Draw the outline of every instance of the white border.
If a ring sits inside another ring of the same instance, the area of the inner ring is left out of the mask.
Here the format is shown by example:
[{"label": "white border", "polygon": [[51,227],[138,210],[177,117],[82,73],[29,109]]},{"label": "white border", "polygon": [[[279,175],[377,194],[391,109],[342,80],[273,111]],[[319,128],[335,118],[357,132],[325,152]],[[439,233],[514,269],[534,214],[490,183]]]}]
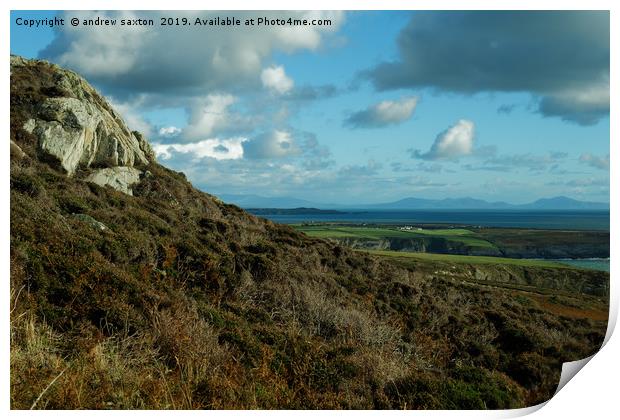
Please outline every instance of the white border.
[{"label": "white border", "polygon": [[[5,17],[0,24],[2,39],[0,56],[7,73],[9,68],[9,13],[10,9],[23,10],[91,10],[95,9],[158,10],[200,10],[204,9],[223,10],[376,10],[397,9],[436,10],[440,9],[507,10],[549,10],[564,9],[611,10],[611,83],[612,89],[610,122],[611,136],[618,132],[617,96],[613,88],[618,67],[617,28],[619,23],[617,1],[594,0],[578,1],[524,0],[520,1],[460,0],[421,0],[417,1],[391,0],[380,1],[360,0],[300,0],[293,5],[290,1],[270,0],[261,3],[237,0],[203,2],[184,0],[169,2],[139,0],[131,1],[123,0],[102,1],[70,0],[51,2],[27,0],[23,1],[8,0],[2,2]],[[223,412],[176,412],[172,415],[181,417],[210,416],[217,418],[248,417],[263,419],[296,417],[309,418],[316,416],[359,418],[364,417],[385,416],[393,418],[408,418],[412,417],[469,419],[517,417],[535,411],[531,418],[550,419],[614,418],[618,412],[616,385],[619,371],[617,356],[620,352],[620,345],[617,338],[611,335],[618,314],[618,291],[612,276],[612,293],[610,321],[606,345],[558,394],[542,407],[506,411],[416,412],[382,411],[354,412],[350,411],[296,412],[279,411]],[[1,193],[2,203],[0,209],[3,221],[1,228],[1,270],[4,286],[1,293],[5,317],[1,321],[3,367],[9,368],[9,323],[8,319],[9,285],[9,156],[7,138],[4,148],[4,164],[0,165],[2,173]],[[611,270],[615,275],[618,264],[618,237],[620,233],[613,213],[618,207],[617,180],[614,157],[618,156],[618,142],[611,142],[610,149],[612,166],[610,175],[611,229]],[[59,415],[69,418],[83,417],[83,412],[21,412],[9,410],[9,377],[7,369],[2,369],[3,374],[0,384],[3,411],[16,418]],[[89,411],[87,417],[98,418],[109,415],[122,417],[147,415],[154,419],[163,419],[172,413],[155,411],[143,412],[111,412]],[[2,133],[9,134],[9,85],[7,77],[2,84]]]}]

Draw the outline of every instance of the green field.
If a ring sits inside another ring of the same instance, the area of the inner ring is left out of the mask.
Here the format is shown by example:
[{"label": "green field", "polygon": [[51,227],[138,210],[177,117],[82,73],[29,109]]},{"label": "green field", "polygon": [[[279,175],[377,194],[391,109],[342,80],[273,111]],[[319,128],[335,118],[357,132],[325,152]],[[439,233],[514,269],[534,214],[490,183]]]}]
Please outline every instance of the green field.
[{"label": "green field", "polygon": [[555,268],[571,268],[570,266],[559,262],[542,260],[528,259],[516,259],[500,257],[478,256],[422,253],[394,251],[364,250],[364,252],[368,252],[375,255],[379,255],[403,261],[409,260],[416,261],[435,261],[465,264],[503,264],[530,267]]},{"label": "green field", "polygon": [[452,242],[461,243],[469,247],[484,248],[497,248],[493,244],[483,239],[476,237],[473,231],[465,229],[432,229],[414,228],[414,230],[403,230],[391,227],[361,227],[355,226],[321,225],[314,226],[302,225],[293,225],[294,228],[312,237],[340,239],[347,238],[369,240],[379,240],[389,238],[416,239],[417,238],[441,238]]}]

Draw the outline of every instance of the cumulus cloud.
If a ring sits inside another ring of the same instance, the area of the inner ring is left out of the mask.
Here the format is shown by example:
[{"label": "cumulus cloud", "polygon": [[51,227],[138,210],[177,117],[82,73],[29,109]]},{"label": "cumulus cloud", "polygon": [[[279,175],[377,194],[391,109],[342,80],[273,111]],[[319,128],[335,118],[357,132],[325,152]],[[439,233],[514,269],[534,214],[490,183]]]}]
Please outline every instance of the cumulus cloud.
[{"label": "cumulus cloud", "polygon": [[160,137],[168,138],[172,138],[178,136],[182,131],[183,130],[179,128],[174,126],[169,126],[167,127],[161,127],[158,131]]},{"label": "cumulus cloud", "polygon": [[258,159],[279,158],[298,155],[301,153],[301,150],[294,140],[292,135],[289,131],[281,130],[274,130],[270,132],[261,134],[250,140],[244,144],[244,150],[245,156],[249,159]]},{"label": "cumulus cloud", "polygon": [[610,97],[610,88],[608,75],[605,76],[591,84],[586,84],[577,88],[571,88],[563,89],[550,93],[542,98],[539,104],[539,112],[545,116],[558,116],[565,120],[577,122],[582,125],[591,125],[597,123],[601,116],[609,113]]},{"label": "cumulus cloud", "polygon": [[261,79],[263,86],[273,92],[281,95],[289,92],[293,88],[294,84],[293,80],[287,76],[283,67],[281,66],[271,66],[264,69],[261,73]]},{"label": "cumulus cloud", "polygon": [[[147,27],[139,26],[121,28],[117,26],[102,26],[89,28],[85,27],[68,25],[57,28],[56,37],[40,54],[44,58],[50,59],[58,64],[72,68],[92,79],[107,79],[126,73],[140,65],[140,51],[147,46],[149,34],[153,31]],[[117,19],[134,19],[138,17],[136,12],[128,11],[119,11],[107,13],[103,13],[92,11],[75,11],[70,14],[80,19],[92,19],[109,17]],[[64,12],[62,17],[68,20],[69,12]]]},{"label": "cumulus cloud", "polygon": [[609,170],[610,166],[610,155],[604,156],[598,156],[588,153],[583,153],[579,158],[579,162],[583,163],[595,168],[605,170]]},{"label": "cumulus cloud", "polygon": [[412,115],[417,105],[418,101],[418,97],[405,97],[395,101],[386,100],[373,105],[366,109],[352,114],[345,121],[345,125],[355,128],[374,128],[397,124],[401,123],[409,119]]},{"label": "cumulus cloud", "polygon": [[228,94],[211,94],[203,98],[195,100],[191,105],[191,113],[188,126],[184,129],[185,137],[189,140],[203,139],[212,135],[219,131],[225,130],[231,128],[239,129],[248,128],[251,124],[250,118],[230,111],[230,107],[236,102],[236,98],[232,95]]},{"label": "cumulus cloud", "polygon": [[[325,36],[337,31],[344,20],[344,13],[336,11],[241,12],[235,10],[234,15],[242,20],[260,16],[284,18],[331,19],[332,24],[328,26],[274,26],[259,28],[242,26],[233,28],[220,26],[205,27],[193,26],[171,26],[162,31],[156,27],[78,27],[66,26],[59,28],[55,39],[41,52],[41,56],[78,72],[117,94],[170,92],[180,96],[198,88],[204,91],[230,91],[260,86],[260,75],[266,61],[274,51],[292,52],[304,49],[313,50],[318,48]],[[142,11],[138,12],[116,11],[97,12],[73,11],[64,13],[60,17],[94,18],[98,17],[117,19],[133,17],[152,18],[158,23],[161,17],[168,17],[170,13],[163,11]],[[207,19],[222,15],[222,11],[176,11],[176,16],[189,19],[192,23],[195,18]],[[197,37],[206,37],[205,42],[196,42]]]},{"label": "cumulus cloud", "polygon": [[412,157],[427,160],[457,160],[461,157],[471,155],[474,149],[475,126],[472,121],[461,119],[455,124],[437,136],[429,152],[423,153],[418,150],[412,151]]},{"label": "cumulus cloud", "polygon": [[189,155],[193,159],[212,158],[218,160],[230,160],[241,159],[244,154],[242,143],[248,140],[244,138],[222,139],[207,139],[192,143],[156,144],[152,146],[158,158],[165,160],[171,159],[174,154],[182,154]]},{"label": "cumulus cloud", "polygon": [[440,90],[467,94],[487,91],[510,92],[529,92],[540,101],[538,111],[545,116],[555,116],[581,124],[592,124],[609,113],[609,39],[609,12],[605,11],[422,11],[414,14],[410,22],[401,32],[398,39],[399,57],[397,61],[381,63],[366,74],[379,90],[406,88],[432,87]]},{"label": "cumulus cloud", "polygon": [[151,124],[144,119],[136,110],[140,105],[142,98],[138,97],[134,101],[126,102],[117,101],[116,99],[108,97],[106,98],[112,107],[118,112],[119,112],[129,129],[137,131],[148,137],[152,136],[153,132],[153,128]]}]

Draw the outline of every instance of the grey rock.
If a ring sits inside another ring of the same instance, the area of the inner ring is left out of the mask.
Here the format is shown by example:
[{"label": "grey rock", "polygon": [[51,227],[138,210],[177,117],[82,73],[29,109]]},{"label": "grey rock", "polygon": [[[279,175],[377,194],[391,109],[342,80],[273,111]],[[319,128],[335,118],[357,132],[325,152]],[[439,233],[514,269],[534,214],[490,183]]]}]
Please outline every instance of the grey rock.
[{"label": "grey rock", "polygon": [[136,131],[132,131],[132,133],[137,140],[140,148],[149,162],[156,162],[156,155],[150,144],[146,138],[140,132]]},{"label": "grey rock", "polygon": [[34,119],[30,119],[24,124],[23,128],[30,133],[32,133],[36,126],[36,122]]},{"label": "grey rock", "polygon": [[12,140],[10,142],[10,154],[11,158],[21,159],[25,157],[26,157],[26,153]]},{"label": "grey rock", "polygon": [[88,224],[95,229],[99,231],[104,231],[108,229],[108,227],[104,224],[103,223],[98,221],[92,217],[86,214],[77,213],[76,215],[75,213],[71,215],[77,219],[83,222]]},{"label": "grey rock", "polygon": [[140,181],[141,171],[133,167],[121,166],[104,168],[93,171],[85,177],[85,181],[94,183],[101,186],[108,186],[129,195],[133,195],[132,186]]},{"label": "grey rock", "polygon": [[83,79],[75,73],[46,62],[25,59],[11,55],[11,72],[28,71],[28,67],[43,64],[53,73],[55,88],[60,96],[48,97],[41,103],[28,121],[24,124],[23,128],[37,137],[39,147],[43,152],[56,158],[70,177],[80,168],[127,166],[144,166],[156,159],[153,150],[146,139],[141,134],[131,131],[103,97]]},{"label": "grey rock", "polygon": [[28,60],[23,58],[23,57],[11,54],[10,59],[11,72],[12,72],[14,67],[18,67],[25,66]]},{"label": "grey rock", "polygon": [[[64,97],[62,98],[48,98],[41,106],[31,132],[38,138],[41,150],[57,158],[62,166],[69,175],[73,175],[78,167],[105,166],[124,166],[145,165],[149,162],[135,135],[128,130],[122,121],[116,119],[105,110],[88,101]],[[29,120],[24,128],[27,129],[33,126]],[[143,139],[143,145],[148,143]]]}]

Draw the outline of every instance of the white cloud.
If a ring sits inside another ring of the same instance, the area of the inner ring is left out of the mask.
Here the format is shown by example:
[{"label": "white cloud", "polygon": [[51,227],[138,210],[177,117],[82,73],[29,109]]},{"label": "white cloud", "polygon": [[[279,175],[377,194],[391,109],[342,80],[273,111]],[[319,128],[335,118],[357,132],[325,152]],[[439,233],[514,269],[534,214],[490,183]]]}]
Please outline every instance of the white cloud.
[{"label": "white cloud", "polygon": [[[344,21],[344,12],[284,11],[261,11],[251,12],[237,11],[229,13],[242,20],[260,17],[306,19],[331,19],[331,25],[317,26],[287,26],[277,25],[260,28],[242,25],[234,28],[222,26],[201,27],[195,26],[171,26],[164,28],[115,27],[111,28],[101,27],[94,28],[65,26],[60,28],[55,39],[41,53],[42,57],[77,71],[88,79],[93,80],[119,93],[158,93],[167,90],[177,95],[187,94],[197,88],[203,91],[228,91],[259,87],[261,72],[265,66],[264,62],[276,51],[293,52],[305,49],[318,49],[326,35],[336,32]],[[77,16],[81,18],[93,18],[97,17],[117,19],[129,17],[151,18],[158,24],[162,17],[170,17],[170,13],[165,11],[143,11],[137,12],[107,11],[101,12],[67,12],[59,16],[67,19]],[[209,19],[221,16],[223,12],[203,11],[175,11],[175,17],[186,18],[193,24],[196,18]]]},{"label": "white cloud", "polygon": [[574,103],[578,108],[602,108],[609,107],[610,99],[610,85],[608,76],[603,76],[599,81],[577,88],[566,89],[551,96],[557,98],[561,101]]},{"label": "white cloud", "polygon": [[554,116],[584,125],[593,124],[609,114],[610,38],[609,11],[541,11],[533,13],[528,11],[488,11],[482,12],[460,11],[423,11],[414,14],[398,36],[398,56],[382,63],[366,73],[379,90],[432,88],[439,91],[472,94],[478,92],[530,92],[538,105],[538,112],[545,116]]},{"label": "white cloud", "polygon": [[107,100],[113,108],[115,110],[120,113],[129,129],[137,131],[148,137],[152,136],[153,132],[153,127],[143,118],[139,115],[138,110],[141,104],[141,99],[130,102],[121,102],[117,101],[113,98],[107,97]]},{"label": "white cloud", "polygon": [[344,123],[356,128],[361,128],[382,127],[403,122],[410,118],[413,114],[418,102],[418,97],[405,97],[398,100],[386,100],[378,103],[364,110],[352,114]]},{"label": "white cloud", "polygon": [[539,107],[539,111],[545,115],[550,116],[559,116],[566,120],[573,121],[583,125],[590,125],[594,124],[604,115],[609,112],[610,96],[610,84],[608,75],[602,75],[599,79],[587,84],[577,87],[571,87],[556,91],[549,94],[541,100]]},{"label": "white cloud", "polygon": [[404,98],[398,101],[383,101],[375,106],[375,111],[380,120],[387,122],[399,122],[409,118],[412,114],[417,104],[418,99],[414,97],[409,98]]},{"label": "white cloud", "polygon": [[600,156],[593,155],[589,153],[585,153],[580,156],[579,159],[580,162],[591,166],[596,168],[605,170],[609,170],[610,164],[610,155],[604,156]]},{"label": "white cloud", "polygon": [[190,118],[189,124],[184,130],[188,139],[197,139],[211,136],[215,130],[228,127],[231,119],[231,115],[228,109],[235,101],[235,97],[228,94],[212,94],[194,104]]},{"label": "white cloud", "polygon": [[280,158],[290,156],[298,155],[302,152],[295,142],[290,132],[282,130],[275,130],[271,132],[262,134],[249,141],[244,144],[244,152],[246,157],[251,159]]},{"label": "white cloud", "polygon": [[455,160],[460,157],[472,154],[475,134],[475,127],[474,123],[468,120],[461,119],[455,124],[437,136],[431,148],[428,152],[423,154],[418,151],[414,151],[414,157],[431,160],[441,160],[439,159]]},{"label": "white cloud", "polygon": [[[53,54],[55,63],[77,69],[80,73],[92,77],[107,77],[125,73],[136,67],[139,62],[139,54],[131,53],[143,49],[148,39],[148,27],[135,26],[130,29],[120,30],[118,26],[101,26],[94,28],[86,28],[80,25],[75,27],[67,25],[60,28],[60,37],[45,49]],[[83,20],[104,17],[102,13],[94,11],[73,11],[70,16]],[[135,12],[127,11],[118,11],[110,15],[118,19],[134,19],[138,17]]]},{"label": "white cloud", "polygon": [[169,126],[167,127],[161,127],[158,131],[159,135],[162,137],[170,138],[178,136],[182,131],[183,130],[179,128],[174,126]]},{"label": "white cloud", "polygon": [[157,157],[166,160],[172,158],[174,153],[189,154],[195,159],[199,159],[207,157],[219,160],[230,160],[241,159],[243,156],[243,148],[242,143],[248,140],[244,138],[222,139],[216,139],[206,139],[198,142],[182,144],[181,143],[173,144],[154,144],[153,147]]},{"label": "white cloud", "polygon": [[284,94],[288,92],[292,89],[294,84],[293,80],[288,77],[285,72],[284,68],[281,66],[272,66],[267,68],[263,69],[261,76],[261,80],[264,87],[279,94]]}]

